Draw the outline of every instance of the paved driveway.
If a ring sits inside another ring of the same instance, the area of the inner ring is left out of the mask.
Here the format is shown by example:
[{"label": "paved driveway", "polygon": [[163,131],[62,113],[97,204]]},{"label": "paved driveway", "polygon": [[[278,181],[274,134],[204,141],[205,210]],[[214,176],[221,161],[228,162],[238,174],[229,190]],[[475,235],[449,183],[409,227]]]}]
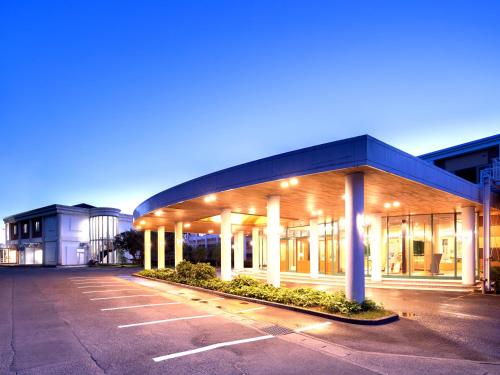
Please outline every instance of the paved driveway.
[{"label": "paved driveway", "polygon": [[[0,373],[37,374],[153,374],[157,373],[180,374],[314,374],[437,373],[465,373],[469,374],[500,373],[498,312],[500,300],[493,296],[479,297],[454,295],[447,302],[449,311],[456,312],[451,321],[441,319],[448,310],[437,310],[437,320],[418,312],[415,317],[381,327],[355,326],[232,299],[222,299],[214,295],[131,277],[129,269],[52,269],[0,268],[0,310],[3,316],[0,322]],[[435,299],[432,294],[413,296],[409,294],[393,295],[389,291],[379,298],[387,299],[389,309],[391,298],[397,301],[408,297],[405,308],[413,302],[425,305],[426,299]],[[475,328],[487,337],[478,343],[473,340],[480,334],[469,335]],[[475,310],[479,303],[483,306],[479,312]],[[455,338],[460,329],[464,335]]]}]

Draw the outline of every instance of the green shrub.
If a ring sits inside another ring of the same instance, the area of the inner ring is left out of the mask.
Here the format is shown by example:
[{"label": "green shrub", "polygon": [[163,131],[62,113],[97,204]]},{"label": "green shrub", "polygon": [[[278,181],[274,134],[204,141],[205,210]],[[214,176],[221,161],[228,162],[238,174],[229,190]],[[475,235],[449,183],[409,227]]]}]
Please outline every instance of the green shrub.
[{"label": "green shrub", "polygon": [[301,307],[312,308],[318,308],[331,313],[338,313],[346,315],[350,315],[367,311],[377,311],[383,308],[371,300],[366,300],[361,304],[347,300],[343,292],[328,293],[323,291],[307,288],[290,289],[286,288],[277,288],[271,285],[263,283],[249,276],[238,276],[230,281],[223,281],[217,278],[215,268],[207,263],[201,263],[193,264],[187,261],[183,261],[177,265],[176,270],[171,269],[155,270],[146,270],[140,271],[140,275],[192,285],[236,295]]}]

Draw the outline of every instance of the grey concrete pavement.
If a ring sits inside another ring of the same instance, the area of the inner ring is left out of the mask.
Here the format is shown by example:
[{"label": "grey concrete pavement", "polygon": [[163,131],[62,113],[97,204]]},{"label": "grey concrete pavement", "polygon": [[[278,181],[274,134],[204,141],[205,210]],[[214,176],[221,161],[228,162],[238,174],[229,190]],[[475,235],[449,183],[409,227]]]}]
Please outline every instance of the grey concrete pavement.
[{"label": "grey concrete pavement", "polygon": [[[216,295],[130,277],[131,269],[10,269],[0,268],[0,305],[3,316],[0,322],[0,373],[39,374],[143,374],[147,373],[196,374],[302,374],[307,373],[322,374],[427,373],[431,374],[462,373],[473,374],[500,373],[496,327],[492,329],[488,350],[477,350],[439,333],[428,323],[413,319],[403,319],[399,322],[381,327],[364,327],[335,322],[300,333],[289,333],[295,329],[325,323],[325,319],[232,299],[218,299]],[[275,335],[259,341],[239,343],[206,351],[198,351],[211,345],[265,336]],[[495,314],[481,310],[482,318],[497,325]],[[187,355],[155,362],[153,358],[187,352]],[[171,320],[161,323],[123,327],[118,326],[155,322],[160,320]],[[477,310],[456,307],[463,315]],[[445,302],[458,307],[463,298]],[[289,329],[288,334],[280,334],[276,329]],[[494,299],[490,308],[499,308]],[[471,309],[477,309],[471,300]]]}]

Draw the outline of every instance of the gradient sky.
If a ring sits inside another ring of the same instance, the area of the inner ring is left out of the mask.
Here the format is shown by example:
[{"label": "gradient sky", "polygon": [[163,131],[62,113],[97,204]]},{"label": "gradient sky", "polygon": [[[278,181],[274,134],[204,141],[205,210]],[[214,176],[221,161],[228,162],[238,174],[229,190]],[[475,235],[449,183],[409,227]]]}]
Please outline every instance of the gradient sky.
[{"label": "gradient sky", "polygon": [[367,133],[415,155],[498,133],[500,129],[500,1],[363,1],[182,1],[5,1],[0,2],[0,108],[1,148],[0,217],[54,203],[73,204],[84,202],[99,206],[115,206],[129,213],[146,198],[178,183],[229,166],[286,151]]}]

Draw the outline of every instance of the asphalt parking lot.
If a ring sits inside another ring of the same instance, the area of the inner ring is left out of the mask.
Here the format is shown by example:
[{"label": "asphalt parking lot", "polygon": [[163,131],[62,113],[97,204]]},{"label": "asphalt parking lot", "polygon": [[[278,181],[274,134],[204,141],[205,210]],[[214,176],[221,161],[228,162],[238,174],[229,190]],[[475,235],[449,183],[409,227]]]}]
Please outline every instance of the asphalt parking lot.
[{"label": "asphalt parking lot", "polygon": [[0,268],[0,308],[3,316],[0,322],[0,373],[5,374],[233,374],[368,374],[391,373],[469,374],[500,373],[500,355],[498,351],[498,299],[490,298],[495,313],[476,324],[490,324],[490,337],[484,342],[489,348],[475,348],[459,344],[447,335],[436,334],[429,326],[417,320],[402,318],[400,322],[379,327],[356,326],[234,299],[224,299],[215,295],[133,277],[130,269],[108,268],[56,269]]}]

